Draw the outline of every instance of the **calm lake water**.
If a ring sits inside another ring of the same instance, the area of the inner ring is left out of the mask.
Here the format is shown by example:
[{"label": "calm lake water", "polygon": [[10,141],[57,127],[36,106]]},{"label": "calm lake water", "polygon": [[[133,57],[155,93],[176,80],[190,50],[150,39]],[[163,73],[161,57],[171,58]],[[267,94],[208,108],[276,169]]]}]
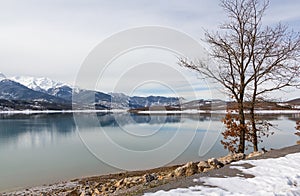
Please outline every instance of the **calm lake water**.
[{"label": "calm lake water", "polygon": [[[223,116],[215,116],[194,114],[188,115],[137,115],[125,113],[113,114],[98,113],[82,114],[62,114],[0,115],[0,192],[25,187],[44,184],[86,176],[118,172],[123,170],[144,169],[162,166],[202,160],[212,157],[224,156],[228,153],[219,142],[222,138],[221,132],[223,128],[220,120]],[[300,119],[300,114],[287,114],[283,115],[262,116],[276,126],[273,130],[275,134],[266,139],[259,147],[279,148],[295,144],[300,138],[294,134],[295,121]]]}]

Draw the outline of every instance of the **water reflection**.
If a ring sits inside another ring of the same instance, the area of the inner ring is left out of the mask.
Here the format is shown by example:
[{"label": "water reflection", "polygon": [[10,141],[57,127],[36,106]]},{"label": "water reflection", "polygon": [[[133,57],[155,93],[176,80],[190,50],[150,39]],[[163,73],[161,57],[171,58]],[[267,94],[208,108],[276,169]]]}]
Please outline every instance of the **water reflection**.
[{"label": "water reflection", "polygon": [[55,142],[55,139],[61,137],[67,137],[71,134],[74,134],[75,128],[75,124],[72,115],[52,114],[43,114],[39,115],[35,114],[36,115],[0,115],[0,145],[6,145],[9,143],[13,143],[15,148],[20,147],[34,147],[34,148],[47,145],[47,144]]},{"label": "water reflection", "polygon": [[[224,115],[195,114],[151,115],[140,115],[125,113],[114,114],[100,113],[96,114],[76,114],[82,124],[78,125],[71,114],[64,114],[0,115],[0,155],[1,159],[0,176],[0,191],[19,186],[27,186],[84,176],[117,172],[121,169],[112,167],[96,159],[84,145],[78,136],[77,125],[81,128],[80,134],[90,146],[94,147],[98,152],[118,159],[119,163],[123,160],[130,160],[135,163],[127,162],[128,166],[139,166],[143,168],[148,168],[158,163],[168,155],[182,150],[183,152],[178,154],[177,158],[166,164],[177,164],[192,161],[204,160],[210,157],[218,157],[228,154],[220,143],[221,137],[220,133],[222,125],[220,121]],[[275,135],[268,138],[260,147],[277,148],[295,144],[299,138],[294,134],[296,121],[300,119],[300,114],[289,114],[285,115],[260,115],[260,117],[276,125]],[[105,144],[105,138],[99,135],[98,127],[102,127],[109,137],[125,149],[140,151],[141,155],[144,151],[166,144],[176,134],[180,134],[180,139],[173,148],[147,157],[150,161],[143,158],[130,157],[123,153],[113,154]],[[194,136],[185,150],[180,148],[180,144],[190,135]],[[155,136],[147,140],[148,136]],[[91,121],[96,118],[96,122]],[[155,132],[160,128],[160,132]]]},{"label": "water reflection", "polygon": [[[34,146],[48,141],[52,142],[54,135],[58,137],[67,137],[71,134],[75,134],[76,124],[73,118],[73,114],[31,114],[33,115],[15,114],[11,115],[5,114],[0,114],[0,145],[9,142],[18,143],[21,141],[26,141],[31,140]],[[225,116],[221,115],[199,114],[181,114],[159,115],[140,115],[125,113],[97,113],[98,122],[101,127],[122,127],[137,124],[146,124],[150,125],[179,123],[187,119],[193,121],[202,122],[213,121],[218,122]],[[300,119],[300,114],[276,114],[272,115],[259,115],[258,118],[274,122],[275,128],[277,127],[278,123],[286,123],[284,121],[289,120],[296,123],[296,121]],[[82,121],[87,123],[82,124],[86,130],[96,125],[89,122],[91,114],[79,114]]]}]

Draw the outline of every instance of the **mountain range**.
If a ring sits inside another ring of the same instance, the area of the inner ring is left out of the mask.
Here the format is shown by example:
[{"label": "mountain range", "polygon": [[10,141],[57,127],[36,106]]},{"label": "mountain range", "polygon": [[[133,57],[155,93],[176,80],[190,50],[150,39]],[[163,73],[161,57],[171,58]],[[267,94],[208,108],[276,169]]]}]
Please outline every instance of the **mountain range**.
[{"label": "mountain range", "polygon": [[[74,109],[78,110],[87,109],[107,110],[114,109],[121,109],[133,111],[148,110],[210,110],[223,110],[236,108],[236,102],[226,102],[218,99],[206,100],[203,99],[184,102],[182,98],[174,97],[152,96],[143,97],[137,96],[129,96],[122,93],[107,93],[91,90],[81,89],[65,83],[54,81],[48,78],[43,77],[37,78],[33,77],[21,76],[7,78],[4,74],[0,73],[0,111],[21,110],[70,110]],[[286,109],[300,109],[300,99],[296,99],[285,102],[278,103],[274,102],[265,102],[257,104],[257,109],[264,110],[277,109],[281,110]]]},{"label": "mountain range", "polygon": [[81,89],[61,82],[57,82],[50,79],[42,77],[38,78],[33,77],[21,76],[6,78],[4,74],[0,73],[0,110],[17,110],[26,109],[39,110],[54,109],[58,110],[63,109],[80,109],[130,109],[157,106],[170,106],[179,104],[180,99],[175,97],[151,96],[146,97],[132,96],[133,97],[120,93],[105,93],[93,90]]}]

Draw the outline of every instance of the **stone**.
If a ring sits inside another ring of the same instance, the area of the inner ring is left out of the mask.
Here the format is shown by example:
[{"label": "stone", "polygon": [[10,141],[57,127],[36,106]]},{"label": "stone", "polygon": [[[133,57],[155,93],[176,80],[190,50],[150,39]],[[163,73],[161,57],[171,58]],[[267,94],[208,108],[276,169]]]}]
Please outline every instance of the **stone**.
[{"label": "stone", "polygon": [[96,194],[100,194],[100,192],[96,187],[94,190],[95,195]]},{"label": "stone", "polygon": [[68,193],[65,195],[70,196],[77,196],[78,195],[78,191],[75,189],[73,190],[72,190]]},{"label": "stone", "polygon": [[215,158],[210,158],[212,159],[208,159],[208,165],[209,163],[210,167],[215,168],[220,168],[224,166],[224,164],[219,161]]},{"label": "stone", "polygon": [[169,175],[168,173],[166,177],[169,178],[174,178],[175,176],[175,172],[173,171],[169,173]]},{"label": "stone", "polygon": [[92,192],[92,190],[90,189],[86,189],[85,192],[85,196],[90,196]]},{"label": "stone", "polygon": [[257,152],[253,152],[246,156],[247,159],[253,157],[259,156],[265,153],[261,151],[255,151]]},{"label": "stone", "polygon": [[106,192],[110,189],[105,185],[103,185],[101,189],[101,192]]},{"label": "stone", "polygon": [[192,162],[189,162],[183,166],[179,167],[174,170],[174,172],[169,174],[168,177],[170,177],[174,174],[175,177],[184,176],[189,176],[194,174],[198,172],[198,168],[196,163]]},{"label": "stone", "polygon": [[157,180],[158,177],[157,176],[154,172],[153,174],[145,174],[143,177],[145,182],[148,183],[154,180]]},{"label": "stone", "polygon": [[[138,180],[138,183],[143,183],[144,182],[144,178],[142,177],[141,176]],[[157,177],[156,178],[157,180]]]},{"label": "stone", "polygon": [[159,180],[163,180],[165,177],[166,176],[160,175],[156,178]]},{"label": "stone", "polygon": [[122,180],[117,181],[115,184],[116,187],[120,187],[124,186],[124,179],[120,179]]},{"label": "stone", "polygon": [[210,167],[207,161],[200,161],[197,166],[198,168],[198,172],[204,172],[202,171],[206,168],[209,168]]},{"label": "stone", "polygon": [[184,176],[186,171],[186,169],[183,165],[182,167],[179,167],[174,170],[174,176],[179,177],[180,176]]},{"label": "stone", "polygon": [[214,168],[204,168],[203,172],[206,172],[212,170]]},{"label": "stone", "polygon": [[82,191],[80,195],[81,196],[85,196],[85,191]]},{"label": "stone", "polygon": [[182,167],[185,167],[186,169],[185,174],[186,176],[190,176],[198,172],[198,168],[196,163],[192,162],[188,162],[187,164]]},{"label": "stone", "polygon": [[233,161],[238,161],[244,159],[245,156],[244,153],[236,153],[232,154],[232,157]]},{"label": "stone", "polygon": [[136,185],[130,182],[127,182],[126,185],[127,188],[131,188],[132,187]]},{"label": "stone", "polygon": [[143,181],[144,181],[143,177],[137,176],[136,177],[132,177],[131,183],[136,184],[138,184],[142,182]]},{"label": "stone", "polygon": [[94,187],[97,187],[101,185],[101,183],[99,183],[95,182]]},{"label": "stone", "polygon": [[219,158],[218,161],[222,163],[224,165],[228,164],[234,161],[238,161],[244,159],[244,154],[242,153],[233,153],[235,154],[230,154],[226,156]]},{"label": "stone", "polygon": [[110,191],[111,193],[116,191],[116,187],[115,186],[111,186],[109,189],[109,193]]},{"label": "stone", "polygon": [[233,159],[233,155],[231,154],[228,155],[220,158],[217,160],[225,165],[230,163],[234,161]]}]

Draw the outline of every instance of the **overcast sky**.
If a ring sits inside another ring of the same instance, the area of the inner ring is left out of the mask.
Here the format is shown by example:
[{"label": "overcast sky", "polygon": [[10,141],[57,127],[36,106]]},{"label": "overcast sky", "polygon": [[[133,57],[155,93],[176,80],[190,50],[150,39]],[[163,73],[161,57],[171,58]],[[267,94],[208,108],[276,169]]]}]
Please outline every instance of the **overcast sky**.
[{"label": "overcast sky", "polygon": [[[84,60],[94,47],[106,38],[118,32],[135,27],[154,25],[170,27],[186,33],[201,43],[204,33],[202,29],[215,30],[224,19],[224,14],[218,4],[218,0],[175,0],[169,1],[155,0],[35,0],[0,0],[0,71],[7,76],[23,75],[28,76],[43,76],[73,84],[81,65]],[[264,23],[270,25],[280,22],[287,24],[296,31],[300,31],[300,0],[271,0],[269,8],[266,13]],[[168,87],[147,81],[143,88],[135,87],[135,94],[163,94]],[[197,80],[197,75],[189,72],[189,79],[196,89],[202,89],[203,97],[212,96],[207,92],[207,87]],[[110,88],[105,84],[118,78],[113,72],[106,74],[105,82],[99,85],[99,89],[107,92]],[[300,96],[298,92],[289,93],[291,98]],[[132,88],[127,92],[123,86],[120,91],[132,93]],[[146,87],[153,90],[145,92]]]}]

